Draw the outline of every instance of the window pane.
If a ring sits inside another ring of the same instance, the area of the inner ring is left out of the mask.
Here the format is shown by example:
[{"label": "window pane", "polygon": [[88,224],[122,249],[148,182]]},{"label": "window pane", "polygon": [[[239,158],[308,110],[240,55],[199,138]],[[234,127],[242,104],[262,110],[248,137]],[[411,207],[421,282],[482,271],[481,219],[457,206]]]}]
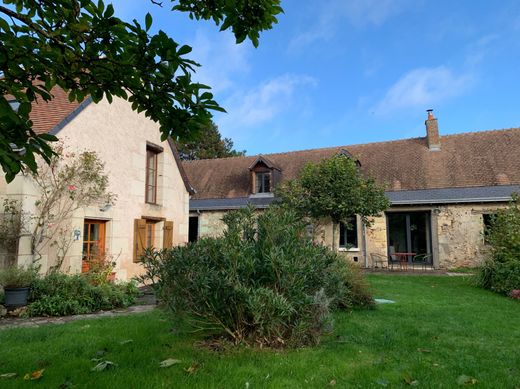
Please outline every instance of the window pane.
[{"label": "window pane", "polygon": [[151,150],[147,150],[146,167],[146,176],[145,201],[149,203],[155,203],[156,201],[157,172],[157,153]]},{"label": "window pane", "polygon": [[86,241],[89,239],[88,236],[89,229],[89,225],[90,224],[86,223],[84,225],[83,240]]},{"label": "window pane", "polygon": [[256,176],[256,193],[261,193],[262,186],[261,173],[257,173]]},{"label": "window pane", "polygon": [[270,192],[270,175],[266,173],[264,173],[264,183],[263,192],[265,193]]},{"label": "window pane", "polygon": [[349,225],[346,232],[347,244],[350,248],[357,248],[358,246],[357,221],[355,217],[353,217],[349,219]]},{"label": "window pane", "polygon": [[99,228],[100,230],[100,225],[98,224],[90,224],[90,241],[97,241],[100,239]]},{"label": "window pane", "polygon": [[154,186],[149,186],[151,185],[147,186],[146,199],[147,202],[151,202],[151,203],[155,202],[155,190]]},{"label": "window pane", "polygon": [[357,220],[356,217],[350,217],[348,220],[348,226],[343,223],[340,223],[340,228],[339,246],[349,249],[354,248],[358,248]]},{"label": "window pane", "polygon": [[339,246],[341,247],[345,247],[346,237],[345,238],[346,231],[344,223],[340,223],[340,235]]}]

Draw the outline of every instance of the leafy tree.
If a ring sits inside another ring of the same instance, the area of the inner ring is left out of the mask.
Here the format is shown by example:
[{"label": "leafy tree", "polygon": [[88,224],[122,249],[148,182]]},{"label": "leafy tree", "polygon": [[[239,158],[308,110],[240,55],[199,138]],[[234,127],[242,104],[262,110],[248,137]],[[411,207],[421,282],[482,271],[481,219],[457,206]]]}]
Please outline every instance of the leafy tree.
[{"label": "leafy tree", "polygon": [[[105,97],[110,103],[115,96],[128,100],[136,112],[144,111],[149,118],[159,123],[163,140],[171,136],[186,138],[209,123],[212,110],[224,111],[213,99],[208,86],[193,82],[191,77],[198,64],[185,56],[191,52],[191,47],[179,44],[162,31],[151,36],[152,17],[147,13],[144,26],[135,20],[127,22],[115,17],[113,6],[102,0],[4,0],[0,11],[0,163],[8,182],[24,167],[37,171],[35,155],[40,155],[46,162],[50,162],[53,150],[47,142],[57,140],[52,135],[34,133],[29,117],[32,101],[52,99],[52,87],[59,86],[67,92],[70,100],[79,102],[89,95],[96,104]],[[190,18],[212,20],[223,30],[231,29],[238,44],[248,38],[257,47],[260,32],[271,28],[277,21],[276,15],[283,12],[279,0],[170,0],[175,12],[187,12]],[[162,1],[150,0],[156,4],[162,5]],[[18,104],[9,104],[14,99]]]},{"label": "leafy tree", "polygon": [[353,215],[359,215],[365,224],[369,224],[369,218],[376,216],[389,207],[389,202],[384,193],[384,189],[376,184],[372,178],[364,178],[360,172],[357,165],[348,155],[339,154],[315,164],[310,163],[305,166],[297,179],[287,181],[276,189],[276,194],[280,198],[282,206],[296,210],[301,216],[317,220],[329,217],[333,223],[333,242],[335,242],[337,223],[342,222],[348,224],[348,219]]},{"label": "leafy tree", "polygon": [[506,294],[513,293],[514,290],[520,290],[520,199],[517,194],[513,194],[512,200],[507,208],[500,210],[491,218],[490,226],[484,232],[490,248],[489,256],[479,269],[476,280],[478,285],[484,288],[492,290],[496,292]]},{"label": "leafy tree", "polygon": [[205,129],[200,131],[192,140],[180,141],[176,142],[181,159],[186,160],[208,159],[241,156],[245,155],[245,150],[241,151],[237,151],[233,149],[233,141],[229,138],[222,139],[217,127],[212,121]]}]

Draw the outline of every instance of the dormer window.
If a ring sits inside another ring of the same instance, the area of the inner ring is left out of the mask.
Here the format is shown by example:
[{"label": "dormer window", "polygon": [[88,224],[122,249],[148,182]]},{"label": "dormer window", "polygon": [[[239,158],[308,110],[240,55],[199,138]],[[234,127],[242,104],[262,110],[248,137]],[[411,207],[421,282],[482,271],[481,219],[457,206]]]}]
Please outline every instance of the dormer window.
[{"label": "dormer window", "polygon": [[260,197],[273,196],[273,190],[276,184],[280,180],[281,170],[270,160],[262,156],[258,156],[254,162],[250,165],[249,169],[251,173],[251,196],[258,196]]},{"label": "dormer window", "polygon": [[271,173],[269,172],[257,172],[256,175],[256,193],[270,193],[271,191]]}]

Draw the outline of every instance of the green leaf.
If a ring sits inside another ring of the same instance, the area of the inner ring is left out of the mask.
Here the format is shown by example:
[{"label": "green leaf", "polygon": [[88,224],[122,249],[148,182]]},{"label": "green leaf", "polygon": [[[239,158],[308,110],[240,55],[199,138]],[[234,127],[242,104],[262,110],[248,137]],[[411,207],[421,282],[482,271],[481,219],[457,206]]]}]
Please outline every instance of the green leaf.
[{"label": "green leaf", "polygon": [[114,14],[114,8],[112,4],[108,4],[105,12],[104,17],[107,18],[112,17]]},{"label": "green leaf", "polygon": [[147,13],[145,17],[145,25],[146,31],[149,31],[150,27],[151,27],[152,23],[153,20],[151,15],[149,14],[151,13]]},{"label": "green leaf", "polygon": [[38,137],[45,141],[48,141],[53,142],[58,141],[58,138],[56,136],[46,133],[38,135]]},{"label": "green leaf", "polygon": [[178,359],[173,359],[171,358],[164,360],[158,365],[162,368],[170,367],[170,366],[181,363],[182,361]]},{"label": "green leaf", "polygon": [[182,46],[181,46],[177,53],[180,56],[190,53],[192,51],[192,47],[191,47],[188,45],[184,45]]},{"label": "green leaf", "polygon": [[9,24],[4,20],[5,19],[0,18],[0,29],[2,29],[6,32],[9,32],[10,30]]}]

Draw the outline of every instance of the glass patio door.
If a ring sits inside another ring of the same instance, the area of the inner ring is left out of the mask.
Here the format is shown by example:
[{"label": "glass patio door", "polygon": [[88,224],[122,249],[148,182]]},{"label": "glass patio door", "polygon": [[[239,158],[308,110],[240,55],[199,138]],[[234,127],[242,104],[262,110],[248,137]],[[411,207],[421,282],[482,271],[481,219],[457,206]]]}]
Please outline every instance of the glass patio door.
[{"label": "glass patio door", "polygon": [[[394,253],[404,253],[427,254],[431,253],[431,233],[430,212],[422,211],[424,212],[390,212],[386,214],[387,218],[388,250],[388,255],[395,260]],[[408,262],[411,263],[413,257],[408,255]]]}]

